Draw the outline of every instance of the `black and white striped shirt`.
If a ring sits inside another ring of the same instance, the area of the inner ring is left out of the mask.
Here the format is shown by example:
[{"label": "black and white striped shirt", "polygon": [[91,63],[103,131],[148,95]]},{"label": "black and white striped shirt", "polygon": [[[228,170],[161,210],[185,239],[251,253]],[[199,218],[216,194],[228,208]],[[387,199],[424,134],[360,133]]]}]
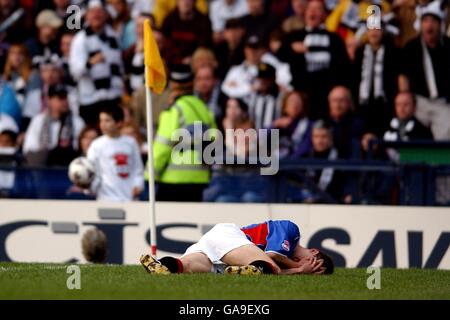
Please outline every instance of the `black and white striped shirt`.
[{"label": "black and white striped shirt", "polygon": [[[78,90],[80,105],[89,105],[104,100],[109,100],[118,98],[122,95],[123,89],[123,81],[122,76],[124,71],[120,49],[118,45],[118,37],[115,31],[107,24],[102,33],[95,33],[88,27],[78,32],[75,36],[72,43],[69,60],[69,67],[74,80],[78,82]],[[104,61],[91,66],[88,62],[90,58],[101,51]]]}]

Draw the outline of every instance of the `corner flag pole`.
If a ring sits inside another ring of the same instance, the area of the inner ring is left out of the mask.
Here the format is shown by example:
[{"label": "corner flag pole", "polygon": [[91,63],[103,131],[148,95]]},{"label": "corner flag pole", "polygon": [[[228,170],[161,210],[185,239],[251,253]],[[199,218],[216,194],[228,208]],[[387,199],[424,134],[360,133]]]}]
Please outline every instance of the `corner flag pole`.
[{"label": "corner flag pole", "polygon": [[[149,191],[150,213],[150,241],[151,251],[152,255],[156,257],[157,251],[156,223],[155,193],[154,163],[153,154],[153,125],[152,108],[151,89],[147,84],[145,87],[146,91],[146,107],[147,129],[147,143],[148,165],[147,169],[149,173],[148,185]],[[145,74],[146,82],[148,85],[148,66],[145,66]]]},{"label": "corner flag pole", "polygon": [[151,252],[153,256],[156,256],[157,250],[156,220],[155,197],[155,179],[154,170],[153,147],[153,130],[152,107],[152,89],[155,94],[160,94],[165,90],[167,79],[164,64],[161,58],[160,52],[152,31],[150,24],[150,20],[146,19],[144,22],[144,53],[145,75],[146,105],[147,131],[148,170],[149,176],[148,183],[149,191],[150,213],[150,240]]}]

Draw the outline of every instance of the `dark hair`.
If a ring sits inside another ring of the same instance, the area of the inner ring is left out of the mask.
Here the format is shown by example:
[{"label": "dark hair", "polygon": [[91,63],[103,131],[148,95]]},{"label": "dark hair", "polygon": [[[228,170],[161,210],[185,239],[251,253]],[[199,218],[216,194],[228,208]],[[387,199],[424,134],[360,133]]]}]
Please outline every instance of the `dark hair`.
[{"label": "dark hair", "polygon": [[323,266],[325,269],[324,274],[329,275],[333,273],[334,271],[334,263],[331,257],[326,254],[322,251],[318,251],[320,252],[315,256],[318,260],[321,259],[323,260],[322,268]]},{"label": "dark hair", "polygon": [[0,135],[5,135],[9,137],[14,144],[16,144],[17,137],[18,135],[14,131],[10,130],[4,130],[0,132]]},{"label": "dark hair", "polygon": [[87,261],[94,263],[103,263],[106,261],[107,253],[107,238],[105,234],[100,230],[95,228],[89,230],[85,232],[82,238],[82,251],[83,255]]},{"label": "dark hair", "polygon": [[124,120],[124,113],[123,109],[119,106],[118,105],[115,105],[111,106],[105,106],[101,109],[100,113],[104,113],[109,115],[113,118],[115,122],[119,122]]}]

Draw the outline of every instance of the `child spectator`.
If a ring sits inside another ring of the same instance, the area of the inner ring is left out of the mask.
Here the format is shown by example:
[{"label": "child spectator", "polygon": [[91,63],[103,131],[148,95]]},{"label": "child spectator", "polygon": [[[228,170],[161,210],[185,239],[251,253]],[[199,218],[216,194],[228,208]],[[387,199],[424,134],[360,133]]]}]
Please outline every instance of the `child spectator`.
[{"label": "child spectator", "polygon": [[87,158],[95,164],[96,172],[96,176],[90,188],[97,196],[97,200],[104,200],[118,202],[130,201],[137,198],[143,189],[144,183],[144,172],[143,165],[138,146],[135,140],[128,136],[121,135],[120,131],[123,125],[124,115],[122,108],[115,106],[103,109],[100,113],[100,128],[103,135],[92,143],[88,150]]},{"label": "child spectator", "polygon": [[257,136],[255,130],[255,134],[250,134],[246,131],[250,129],[254,129],[254,123],[249,119],[248,110],[248,105],[243,100],[231,98],[227,102],[225,116],[222,123],[225,134],[225,144],[227,156],[231,156],[241,160],[245,159],[256,152],[257,144]]},{"label": "child spectator", "polygon": [[292,91],[283,98],[281,113],[281,117],[275,120],[272,125],[272,128],[279,129],[280,145],[280,159],[290,157],[295,158],[299,158],[310,152],[312,148],[311,141],[312,122],[308,119],[308,106],[306,97],[303,93],[296,91]]},{"label": "child spectator", "polygon": [[79,156],[83,156],[85,157],[87,156],[87,152],[92,142],[100,136],[100,132],[99,131],[96,127],[91,127],[88,126],[84,127],[79,136],[78,140],[79,152]]}]

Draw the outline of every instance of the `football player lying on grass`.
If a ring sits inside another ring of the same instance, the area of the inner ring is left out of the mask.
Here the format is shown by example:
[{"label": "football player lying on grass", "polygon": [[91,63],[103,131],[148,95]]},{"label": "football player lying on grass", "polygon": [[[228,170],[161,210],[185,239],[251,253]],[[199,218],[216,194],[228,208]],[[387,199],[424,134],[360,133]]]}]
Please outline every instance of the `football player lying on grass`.
[{"label": "football player lying on grass", "polygon": [[298,226],[289,220],[270,220],[259,224],[254,224],[241,228],[234,224],[228,223],[217,224],[196,243],[189,247],[180,259],[172,257],[163,257],[159,261],[148,255],[141,255],[140,262],[150,274],[191,273],[205,273],[210,272],[230,274],[281,274],[285,275],[296,274],[332,274],[335,267],[331,258],[319,250],[305,248],[299,245],[300,235]]}]

